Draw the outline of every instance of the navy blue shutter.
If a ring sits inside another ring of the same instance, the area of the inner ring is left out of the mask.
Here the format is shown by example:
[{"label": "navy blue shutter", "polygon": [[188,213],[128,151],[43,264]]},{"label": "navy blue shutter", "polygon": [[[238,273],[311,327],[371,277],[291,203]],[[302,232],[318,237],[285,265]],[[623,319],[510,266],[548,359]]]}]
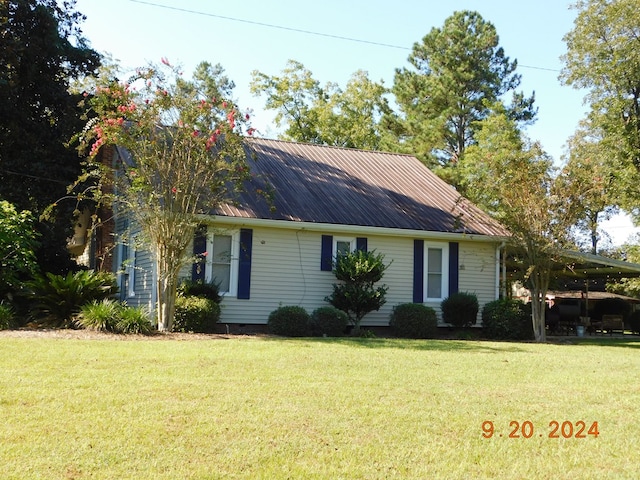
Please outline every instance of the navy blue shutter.
[{"label": "navy blue shutter", "polygon": [[424,241],[415,239],[414,242],[414,252],[413,275],[413,303],[423,303],[424,299]]},{"label": "navy blue shutter", "polygon": [[356,240],[356,249],[362,251],[367,251],[367,238],[365,237],[357,237]]},{"label": "navy blue shutter", "polygon": [[329,235],[322,235],[321,244],[321,260],[320,265],[321,271],[332,271],[333,241],[333,236]]},{"label": "navy blue shutter", "polygon": [[207,230],[207,226],[199,226],[195,234],[193,244],[193,254],[197,261],[193,263],[192,270],[192,281],[205,281],[205,258],[202,254],[206,253],[207,241],[206,236]]},{"label": "navy blue shutter", "polygon": [[238,280],[237,299],[250,299],[250,281],[251,273],[252,251],[252,229],[240,229],[240,252],[239,259]]},{"label": "navy blue shutter", "polygon": [[449,242],[449,287],[448,296],[458,292],[459,286],[459,244],[456,242]]}]

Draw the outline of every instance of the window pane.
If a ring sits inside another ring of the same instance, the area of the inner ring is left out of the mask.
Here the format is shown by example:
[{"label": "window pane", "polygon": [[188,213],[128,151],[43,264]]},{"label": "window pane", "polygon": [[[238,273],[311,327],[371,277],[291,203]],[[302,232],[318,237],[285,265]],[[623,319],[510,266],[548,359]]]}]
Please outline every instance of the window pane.
[{"label": "window pane", "polygon": [[215,263],[230,263],[231,259],[231,249],[232,237],[229,235],[215,235],[213,241],[213,256],[212,261]]},{"label": "window pane", "polygon": [[428,274],[427,279],[427,298],[442,298],[442,274]]},{"label": "window pane", "polygon": [[214,264],[212,272],[213,280],[214,284],[219,285],[219,292],[221,293],[230,292],[230,265]]},{"label": "window pane", "polygon": [[351,249],[351,243],[347,241],[337,241],[336,244],[336,254],[337,256],[346,254],[350,253]]},{"label": "window pane", "polygon": [[213,243],[212,262],[212,278],[213,282],[219,285],[219,292],[222,293],[230,292],[231,257],[232,236],[228,235],[214,235]]},{"label": "window pane", "polygon": [[442,249],[436,248],[428,248],[428,273],[442,273]]}]

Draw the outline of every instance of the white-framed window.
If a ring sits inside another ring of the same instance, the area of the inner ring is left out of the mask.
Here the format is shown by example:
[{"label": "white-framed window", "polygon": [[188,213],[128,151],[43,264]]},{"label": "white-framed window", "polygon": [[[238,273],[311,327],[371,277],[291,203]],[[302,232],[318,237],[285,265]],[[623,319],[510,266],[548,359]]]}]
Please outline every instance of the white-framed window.
[{"label": "white-framed window", "polygon": [[207,250],[205,272],[205,279],[209,282],[213,282],[219,286],[219,294],[233,296],[237,295],[238,271],[239,247],[239,232],[214,233],[207,235]]},{"label": "white-framed window", "polygon": [[425,250],[424,255],[424,298],[426,302],[443,301],[448,295],[448,290],[449,274],[448,270],[449,258],[449,248],[448,243],[429,243],[425,242],[424,246]]},{"label": "white-framed window", "polygon": [[356,238],[342,237],[333,237],[333,250],[332,254],[334,259],[340,255],[349,253],[355,251],[356,247]]}]

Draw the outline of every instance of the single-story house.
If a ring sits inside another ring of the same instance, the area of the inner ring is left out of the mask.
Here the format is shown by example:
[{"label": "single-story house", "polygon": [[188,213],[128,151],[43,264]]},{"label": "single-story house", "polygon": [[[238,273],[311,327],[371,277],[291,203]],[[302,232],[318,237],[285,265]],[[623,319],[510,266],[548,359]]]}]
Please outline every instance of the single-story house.
[{"label": "single-story house", "polygon": [[[330,269],[337,252],[359,248],[373,250],[384,255],[385,262],[390,264],[381,283],[388,286],[385,306],[363,318],[362,326],[387,326],[392,308],[399,304],[411,302],[423,303],[439,311],[441,301],[457,291],[476,293],[481,307],[499,297],[501,253],[508,231],[432,172],[416,158],[409,155],[333,147],[257,138],[246,138],[246,146],[255,183],[266,179],[274,193],[271,204],[258,193],[255,185],[240,195],[235,203],[222,205],[202,219],[203,227],[192,243],[194,255],[207,253],[205,265],[196,265],[183,271],[183,276],[217,282],[223,294],[221,324],[266,324],[270,312],[282,305],[300,305],[310,313],[316,308],[328,305],[324,298],[329,295],[336,280]],[[94,240],[93,249],[105,268],[118,272],[122,299],[131,305],[155,305],[154,270],[149,253],[134,246],[135,228],[116,210],[112,225]],[[104,149],[116,161],[130,162],[120,148]],[[122,237],[129,230],[129,241],[113,243],[110,239]]]}]

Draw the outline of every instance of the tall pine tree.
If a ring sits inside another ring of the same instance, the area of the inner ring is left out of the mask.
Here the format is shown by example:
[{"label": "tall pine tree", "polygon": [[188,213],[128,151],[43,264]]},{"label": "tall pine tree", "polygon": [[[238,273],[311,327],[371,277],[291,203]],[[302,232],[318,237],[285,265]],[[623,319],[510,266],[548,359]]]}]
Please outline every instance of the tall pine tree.
[{"label": "tall pine tree", "polygon": [[[100,56],[89,47],[77,25],[85,18],[75,10],[75,1],[37,0],[11,0],[0,2],[0,198],[11,202],[20,210],[31,210],[37,217],[50,204],[65,195],[67,187],[80,173],[80,160],[75,150],[66,144],[83,124],[78,103],[83,97],[79,94],[71,94],[68,89],[70,79],[90,74],[99,66]],[[42,245],[37,254],[39,264],[46,270],[57,272],[70,266],[65,240],[70,234],[72,211],[60,209],[54,222],[39,223],[37,227],[42,233]]]}]

